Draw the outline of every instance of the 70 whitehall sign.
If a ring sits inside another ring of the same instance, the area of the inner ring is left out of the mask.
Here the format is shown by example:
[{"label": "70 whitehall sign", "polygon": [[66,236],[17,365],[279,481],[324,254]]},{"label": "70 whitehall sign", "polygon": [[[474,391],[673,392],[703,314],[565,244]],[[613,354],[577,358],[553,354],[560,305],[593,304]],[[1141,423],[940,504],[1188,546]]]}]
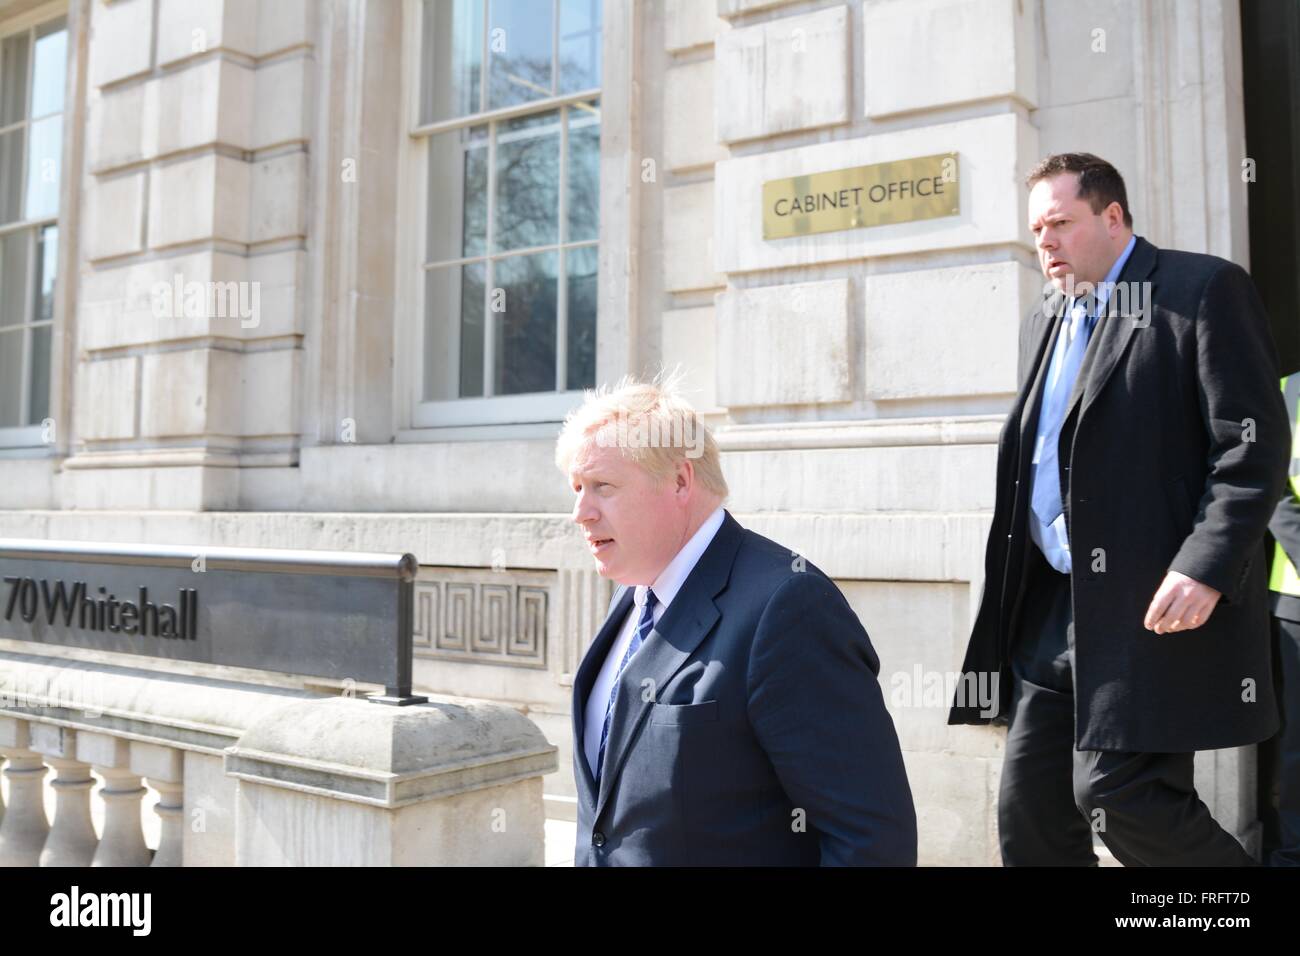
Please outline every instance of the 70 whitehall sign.
[{"label": "70 whitehall sign", "polygon": [[16,612],[23,622],[32,623],[40,613],[50,625],[60,618],[64,627],[72,627],[75,617],[77,629],[119,632],[125,634],[187,640],[195,640],[197,632],[198,590],[193,588],[181,588],[176,605],[148,601],[148,587],[139,586],[138,602],[120,600],[101,586],[96,597],[85,581],[72,582],[70,587],[62,579],[39,578],[10,575],[3,578],[9,589],[5,604],[4,621],[13,621]]},{"label": "70 whitehall sign", "polygon": [[0,539],[0,578],[7,590],[0,619],[0,651],[7,642],[75,648],[381,685],[385,692],[370,698],[381,703],[406,704],[426,700],[412,694],[414,580],[419,566],[413,555]]},{"label": "70 whitehall sign", "polygon": [[957,153],[947,153],[766,181],[763,185],[763,239],[775,239],[950,216],[960,213],[958,163]]}]

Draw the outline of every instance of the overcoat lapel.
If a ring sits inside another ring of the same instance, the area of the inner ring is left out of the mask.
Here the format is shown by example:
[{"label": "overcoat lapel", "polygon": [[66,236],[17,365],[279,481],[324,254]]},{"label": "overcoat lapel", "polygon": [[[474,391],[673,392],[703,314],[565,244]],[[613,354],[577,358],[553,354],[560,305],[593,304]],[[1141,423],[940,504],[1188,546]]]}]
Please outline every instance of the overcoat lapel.
[{"label": "overcoat lapel", "polygon": [[1140,236],[1116,284],[1134,283],[1135,296],[1122,295],[1124,312],[1119,312],[1115,289],[1099,319],[1074,388],[1066,417],[1072,413],[1076,404],[1082,400],[1081,418],[1104,387],[1125,353],[1136,332],[1151,321],[1153,287],[1145,289],[1141,286],[1156,266],[1156,248]]}]

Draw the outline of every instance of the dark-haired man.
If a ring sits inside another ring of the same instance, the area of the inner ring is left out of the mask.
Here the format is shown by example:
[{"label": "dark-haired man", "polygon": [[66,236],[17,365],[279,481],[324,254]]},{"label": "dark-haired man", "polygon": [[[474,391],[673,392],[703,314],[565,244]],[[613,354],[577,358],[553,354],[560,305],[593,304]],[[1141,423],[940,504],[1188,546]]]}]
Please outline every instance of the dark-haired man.
[{"label": "dark-haired man", "polygon": [[[984,592],[962,670],[1000,675],[1000,717],[1010,722],[997,812],[1005,865],[1095,865],[1094,831],[1124,865],[1247,865],[1254,861],[1214,819],[1193,788],[1193,752],[1252,744],[1272,736],[1279,724],[1271,674],[1264,532],[1284,483],[1291,433],[1279,389],[1275,351],[1260,299],[1244,269],[1219,257],[1160,249],[1134,234],[1123,181],[1113,166],[1089,153],[1048,156],[1029,174],[1029,223],[1045,278],[1045,297],[1020,326],[1020,391],[1000,437],[995,511],[987,547]],[[958,694],[949,723],[987,723],[988,710]]]}]

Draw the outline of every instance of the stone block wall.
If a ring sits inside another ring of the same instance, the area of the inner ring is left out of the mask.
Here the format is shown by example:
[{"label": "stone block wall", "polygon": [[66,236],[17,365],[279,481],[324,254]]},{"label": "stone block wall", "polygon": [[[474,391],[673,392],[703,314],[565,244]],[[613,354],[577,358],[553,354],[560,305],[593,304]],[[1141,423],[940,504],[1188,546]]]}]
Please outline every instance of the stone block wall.
[{"label": "stone block wall", "polygon": [[[597,378],[682,364],[689,393],[716,429],[738,519],[811,559],[839,581],[873,638],[921,814],[923,863],[996,863],[995,809],[1002,731],[948,727],[925,686],[956,669],[983,583],[981,561],[992,503],[996,437],[1016,387],[1016,331],[1043,286],[1026,225],[1024,171],[1047,152],[1087,149],[1112,159],[1126,178],[1137,231],[1155,242],[1247,262],[1239,34],[1234,0],[614,0],[605,4]],[[528,713],[560,749],[559,772],[545,778],[549,813],[571,812],[570,680],[609,599],[567,517],[572,498],[552,463],[555,422],[426,429],[412,425],[410,328],[419,320],[419,245],[424,232],[422,143],[411,135],[420,3],[406,0],[71,0],[71,122],[83,125],[77,179],[62,192],[70,260],[60,273],[69,346],[56,361],[58,445],[39,456],[0,458],[0,535],[415,552],[423,567],[418,682],[427,690],[506,700]],[[940,153],[957,156],[960,200],[952,217],[764,241],[760,194],[767,179]],[[1201,762],[1207,801],[1247,839],[1252,756],[1230,751]],[[256,320],[183,308],[186,284],[257,307]],[[169,315],[155,308],[155,291],[180,276],[181,296]]]},{"label": "stone block wall", "polygon": [[97,0],[90,4],[85,172],[79,196],[84,212],[76,315],[78,398],[71,417],[72,454],[64,464],[61,505],[68,508],[232,508],[238,504],[237,468],[298,462],[304,276],[316,34],[313,4],[305,0],[261,4],[255,0]]}]

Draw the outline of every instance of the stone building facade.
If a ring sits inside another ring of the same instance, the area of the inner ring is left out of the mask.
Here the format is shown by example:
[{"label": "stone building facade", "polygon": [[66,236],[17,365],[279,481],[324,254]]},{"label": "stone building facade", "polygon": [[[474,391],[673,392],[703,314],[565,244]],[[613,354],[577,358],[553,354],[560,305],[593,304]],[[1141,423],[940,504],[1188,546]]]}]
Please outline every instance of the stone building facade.
[{"label": "stone building facade", "polygon": [[[1136,230],[1156,243],[1251,262],[1241,12],[1236,0],[342,0],[0,0],[0,537],[413,552],[422,564],[416,599],[416,688],[507,702],[521,708],[560,749],[560,771],[546,778],[548,814],[572,819],[571,677],[610,597],[570,521],[571,495],[551,461],[558,423],[587,386],[680,363],[693,398],[716,430],[737,518],[818,564],[839,582],[875,643],[919,812],[922,863],[996,863],[996,798],[1004,731],[945,725],[948,691],[983,584],[981,562],[994,494],[995,440],[1015,390],[1017,325],[1042,289],[1026,221],[1025,170],[1048,152],[1085,149],[1109,158],[1126,177]],[[761,235],[764,181],[940,153],[960,156],[960,210],[947,217],[766,241]],[[1197,781],[1222,822],[1246,841],[1258,840],[1253,750],[1204,754]]]}]

